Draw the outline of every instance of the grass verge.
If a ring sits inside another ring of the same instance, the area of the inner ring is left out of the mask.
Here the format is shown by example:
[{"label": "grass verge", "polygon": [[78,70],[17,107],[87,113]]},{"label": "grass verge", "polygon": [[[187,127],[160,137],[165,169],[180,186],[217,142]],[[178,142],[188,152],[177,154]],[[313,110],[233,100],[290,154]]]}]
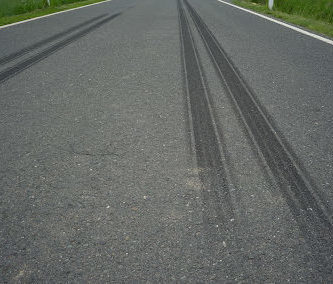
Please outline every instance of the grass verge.
[{"label": "grass verge", "polygon": [[273,17],[278,18],[290,23],[303,27],[307,29],[333,38],[333,24],[328,22],[318,20],[295,14],[291,14],[279,11],[274,10],[270,11],[265,4],[255,3],[239,0],[234,0],[233,3],[239,6],[261,13],[273,16]]},{"label": "grass verge", "polygon": [[0,26],[1,26],[33,18],[50,14],[66,10],[83,6],[95,3],[106,1],[107,0],[84,0],[82,1],[76,2],[59,6],[53,7],[53,6],[41,9],[37,9],[33,11],[21,14],[9,16],[6,16],[0,17]]}]

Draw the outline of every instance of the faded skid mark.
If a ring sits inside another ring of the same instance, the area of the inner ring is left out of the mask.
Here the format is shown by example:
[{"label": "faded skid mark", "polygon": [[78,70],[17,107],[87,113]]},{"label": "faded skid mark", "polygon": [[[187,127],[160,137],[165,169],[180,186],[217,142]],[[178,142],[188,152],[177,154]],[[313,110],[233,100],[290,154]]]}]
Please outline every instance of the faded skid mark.
[{"label": "faded skid mark", "polygon": [[28,68],[46,58],[52,54],[86,35],[92,31],[98,28],[120,15],[122,13],[117,13],[102,20],[83,30],[69,37],[34,55],[20,62],[15,65],[8,68],[1,72],[0,73],[0,84],[12,77]]},{"label": "faded skid mark", "polygon": [[199,15],[187,0],[184,0],[190,14],[202,39],[220,78],[222,86],[226,89],[231,100],[242,119],[249,136],[269,167],[276,181],[285,200],[298,223],[299,227],[312,247],[314,253],[323,263],[326,267],[327,271],[332,271],[332,265],[328,261],[331,257],[333,250],[332,240],[333,230],[331,210],[325,203],[321,194],[312,181],[302,166],[286,141],[279,132],[264,108],[260,104],[253,93],[247,85],[220,44]]}]

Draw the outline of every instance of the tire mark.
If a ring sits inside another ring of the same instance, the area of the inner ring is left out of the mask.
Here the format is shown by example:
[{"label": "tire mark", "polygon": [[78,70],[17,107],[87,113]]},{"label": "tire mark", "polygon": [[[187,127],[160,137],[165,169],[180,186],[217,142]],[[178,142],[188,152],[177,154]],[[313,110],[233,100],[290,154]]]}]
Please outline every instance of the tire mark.
[{"label": "tire mark", "polygon": [[11,54],[0,58],[0,65],[6,64],[7,63],[28,53],[47,44],[60,38],[83,27],[96,21],[97,20],[102,18],[106,16],[108,14],[103,14],[98,16],[78,24],[67,29],[66,30],[49,37],[31,45]]},{"label": "tire mark", "polygon": [[185,74],[186,100],[192,136],[192,149],[196,156],[196,160],[199,171],[198,172],[200,179],[204,186],[203,192],[204,206],[204,224],[210,226],[214,225],[217,229],[219,223],[224,223],[232,218],[233,214],[233,210],[226,171],[223,161],[218,131],[209,98],[208,90],[204,78],[196,47],[191,32],[187,18],[181,3],[178,1],[178,9],[182,48],[183,70]]},{"label": "tire mark", "polygon": [[17,74],[46,58],[52,54],[86,35],[92,31],[98,28],[122,14],[123,13],[116,13],[79,32],[47,48],[39,53],[28,58],[11,67],[8,68],[1,72],[0,73],[0,84]]},{"label": "tire mark", "polygon": [[[258,102],[254,95],[241,76],[215,37],[199,15],[187,0],[184,0],[190,14],[203,41],[220,78],[222,83],[227,90],[230,97],[243,121],[248,132],[271,171],[282,193],[302,232],[310,243],[312,248],[316,251],[316,255],[330,265],[328,261],[332,254],[332,235],[333,237],[332,215],[330,209],[323,200],[318,190],[307,175],[300,164],[284,138],[281,138],[280,134],[263,108]],[[327,267],[328,271],[332,268]]]}]

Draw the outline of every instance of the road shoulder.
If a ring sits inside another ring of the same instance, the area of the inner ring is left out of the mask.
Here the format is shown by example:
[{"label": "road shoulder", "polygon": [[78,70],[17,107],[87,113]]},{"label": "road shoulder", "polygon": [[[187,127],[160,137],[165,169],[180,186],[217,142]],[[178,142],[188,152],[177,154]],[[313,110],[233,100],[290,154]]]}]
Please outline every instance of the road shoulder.
[{"label": "road shoulder", "polygon": [[304,16],[288,14],[283,12],[278,11],[270,10],[266,7],[262,5],[254,3],[241,0],[236,0],[232,2],[232,3],[240,7],[254,11],[261,14],[267,15],[275,19],[281,20],[287,23],[301,27],[306,29],[317,34],[324,35],[325,37],[332,38],[333,36],[333,24],[321,21],[303,17]]},{"label": "road shoulder", "polygon": [[84,0],[86,1],[77,2],[63,5],[55,7],[51,7],[44,9],[37,10],[27,13],[16,15],[5,17],[0,17],[0,29],[2,29],[13,25],[20,24],[41,18],[47,17],[53,15],[70,11],[86,7],[99,4],[103,2],[108,2],[113,0]]}]

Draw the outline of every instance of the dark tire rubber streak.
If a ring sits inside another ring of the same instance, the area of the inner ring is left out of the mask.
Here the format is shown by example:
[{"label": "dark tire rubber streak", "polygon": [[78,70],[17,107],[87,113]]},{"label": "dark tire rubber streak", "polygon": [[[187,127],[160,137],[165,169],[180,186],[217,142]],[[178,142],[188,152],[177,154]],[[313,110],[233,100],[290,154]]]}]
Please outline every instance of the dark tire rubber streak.
[{"label": "dark tire rubber streak", "polygon": [[294,154],[289,152],[290,146],[284,144],[284,139],[280,138],[272,124],[248,87],[217,40],[199,15],[188,2],[184,0],[190,14],[200,34],[223,85],[227,90],[232,102],[235,104],[250,136],[254,141],[274,176],[279,187],[301,229],[321,260],[325,260],[326,263],[330,259],[332,251],[332,234],[333,230],[330,211],[319,194],[317,189],[313,187],[303,171],[301,166],[297,164],[297,160],[293,158]]},{"label": "dark tire rubber streak", "polygon": [[[213,209],[215,213],[211,216],[206,218],[205,223],[213,225],[226,220],[232,218],[233,214],[231,199],[224,165],[220,148],[219,138],[216,129],[215,121],[211,107],[207,89],[205,85],[196,47],[192,37],[190,28],[183,8],[179,0],[178,5],[180,28],[182,43],[182,53],[185,76],[188,113],[191,121],[190,125],[192,129],[194,149],[199,170],[199,176],[204,186],[203,194],[204,196],[204,206],[209,212]],[[212,204],[213,208],[209,208],[208,203]]]},{"label": "dark tire rubber streak", "polygon": [[32,51],[60,38],[68,34],[84,27],[85,26],[90,24],[107,15],[108,14],[103,14],[101,15],[93,18],[71,27],[61,32],[40,41],[11,54],[7,56],[0,58],[0,65],[2,65],[22,56]]},{"label": "dark tire rubber streak", "polygon": [[0,73],[0,83],[2,83],[8,79],[21,72],[29,67],[46,58],[50,55],[82,37],[117,17],[122,13],[116,13],[79,32],[59,42],[44,50],[13,66],[8,68]]}]

